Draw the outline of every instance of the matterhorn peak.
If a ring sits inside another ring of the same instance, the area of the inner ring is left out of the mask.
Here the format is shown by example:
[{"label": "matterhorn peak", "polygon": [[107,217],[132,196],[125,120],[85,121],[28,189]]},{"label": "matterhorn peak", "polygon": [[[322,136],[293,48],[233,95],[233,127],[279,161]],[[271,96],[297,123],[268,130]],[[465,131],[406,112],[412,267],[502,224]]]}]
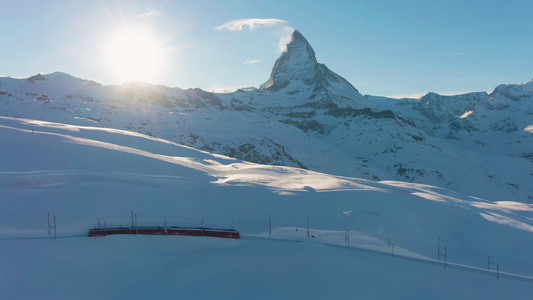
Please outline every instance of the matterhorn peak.
[{"label": "matterhorn peak", "polygon": [[285,52],[290,56],[292,56],[292,59],[296,59],[302,62],[308,62],[317,63],[314,51],[309,43],[305,37],[296,29],[291,36],[291,42],[287,46]]},{"label": "matterhorn peak", "polygon": [[344,98],[348,97],[354,100],[362,101],[364,97],[345,79],[332,71],[323,64],[318,63],[313,49],[305,37],[297,30],[292,33],[291,42],[287,45],[286,49],[276,61],[272,70],[269,80],[260,86],[260,89],[267,89],[271,91],[278,91],[294,83],[297,87],[301,88],[302,84],[315,92],[328,90],[332,94],[342,94]]},{"label": "matterhorn peak", "polygon": [[317,63],[314,50],[302,34],[296,29],[292,34],[291,41],[287,46],[285,50],[282,54],[276,61],[272,70],[269,80],[259,87],[265,89],[278,90],[288,85],[291,81],[295,80],[310,81],[315,76]]}]

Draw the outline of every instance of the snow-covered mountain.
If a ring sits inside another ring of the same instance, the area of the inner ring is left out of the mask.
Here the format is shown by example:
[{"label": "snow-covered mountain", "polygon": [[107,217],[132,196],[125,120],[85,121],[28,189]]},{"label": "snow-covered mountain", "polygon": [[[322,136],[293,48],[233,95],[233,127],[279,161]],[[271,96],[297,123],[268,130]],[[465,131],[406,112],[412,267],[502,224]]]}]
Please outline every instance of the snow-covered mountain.
[{"label": "snow-covered mountain", "polygon": [[299,167],[339,175],[377,180],[399,180],[436,185],[488,199],[533,202],[533,82],[499,86],[489,95],[483,92],[452,96],[446,96],[430,93],[419,99],[395,99],[373,96],[363,96],[348,81],[316,61],[314,50],[300,32],[295,31],[287,49],[275,63],[269,79],[258,89],[243,89],[227,94],[211,93],[198,89],[181,89],[132,81],[118,86],[104,86],[92,81],[76,78],[64,73],[40,74],[26,79],[0,78],[0,115],[43,120],[79,125],[87,125],[128,130],[165,139],[204,150],[258,163]]}]

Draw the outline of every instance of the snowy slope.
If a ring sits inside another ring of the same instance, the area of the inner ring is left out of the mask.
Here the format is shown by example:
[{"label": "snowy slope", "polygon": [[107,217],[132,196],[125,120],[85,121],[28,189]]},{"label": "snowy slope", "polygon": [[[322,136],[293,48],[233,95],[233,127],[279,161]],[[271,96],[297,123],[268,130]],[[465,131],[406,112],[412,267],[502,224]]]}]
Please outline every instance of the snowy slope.
[{"label": "snowy slope", "polygon": [[256,163],[297,167],[332,174],[376,180],[398,180],[434,185],[493,200],[508,200],[533,203],[532,120],[533,107],[531,82],[517,85],[502,85],[489,95],[483,92],[452,96],[444,96],[431,93],[419,99],[393,99],[362,95],[346,80],[316,61],[314,50],[300,32],[295,31],[287,49],[275,63],[268,81],[259,89],[248,89],[226,94],[209,93],[198,89],[183,89],[132,82],[117,86],[106,86],[60,73],[33,76],[27,79],[0,78],[0,115],[127,130]]},{"label": "snowy slope", "polygon": [[[533,290],[533,261],[529,252],[533,244],[533,205],[510,201],[491,201],[432,186],[395,181],[380,182],[330,175],[297,168],[254,164],[197,150],[163,140],[125,131],[2,117],[0,121],[0,200],[3,208],[0,212],[0,265],[3,271],[0,276],[0,299],[72,299],[163,298],[167,297],[241,299],[301,298],[314,299],[353,297],[381,299],[451,299],[493,298],[527,299]],[[243,236],[242,240],[184,237],[134,236],[84,237],[88,229],[96,226],[98,218],[109,226],[129,226],[131,210],[137,214],[139,226],[163,225],[164,217],[172,225],[199,226],[203,212],[206,226],[228,227],[233,223]],[[440,237],[441,252],[446,245],[448,268],[436,263],[437,241]],[[48,234],[47,213],[57,217],[57,240]],[[486,271],[488,258],[500,264],[501,278],[497,279],[495,271]],[[350,249],[345,239],[345,224],[350,230]],[[268,226],[270,214],[273,230],[269,241]],[[306,237],[307,216],[310,221],[310,238]],[[520,279],[506,277],[512,274]]]}]

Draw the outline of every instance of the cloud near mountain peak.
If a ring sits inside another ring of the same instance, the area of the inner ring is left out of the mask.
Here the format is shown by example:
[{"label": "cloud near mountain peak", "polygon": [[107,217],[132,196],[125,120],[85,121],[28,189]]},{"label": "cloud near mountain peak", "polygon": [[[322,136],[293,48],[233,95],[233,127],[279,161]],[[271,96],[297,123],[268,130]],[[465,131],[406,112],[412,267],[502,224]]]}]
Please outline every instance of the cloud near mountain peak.
[{"label": "cloud near mountain peak", "polygon": [[220,30],[241,31],[247,29],[253,30],[258,27],[265,26],[265,27],[272,26],[281,25],[289,27],[288,25],[288,21],[279,19],[274,19],[270,18],[266,19],[253,18],[249,19],[240,19],[229,21],[219,26],[215,27],[215,30]]}]

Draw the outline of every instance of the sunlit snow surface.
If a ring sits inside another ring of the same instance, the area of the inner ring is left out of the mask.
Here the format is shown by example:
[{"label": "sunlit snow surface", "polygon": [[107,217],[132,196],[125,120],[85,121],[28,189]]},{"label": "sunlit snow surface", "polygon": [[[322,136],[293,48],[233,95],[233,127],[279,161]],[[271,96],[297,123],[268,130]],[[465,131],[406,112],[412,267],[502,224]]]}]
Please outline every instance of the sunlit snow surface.
[{"label": "sunlit snow surface", "polygon": [[[509,201],[490,201],[431,186],[394,181],[376,182],[354,178],[335,176],[290,167],[258,165],[200,151],[162,140],[123,131],[0,117],[0,244],[0,299],[156,299],[160,298],[211,299],[330,299],[344,297],[370,299],[528,299],[533,291],[533,261],[530,253],[533,248],[533,205]],[[131,211],[137,215],[139,226],[163,226],[165,218],[169,225],[200,226],[203,212],[205,226],[228,228],[233,224],[243,237],[239,240],[194,237],[118,236],[86,238],[87,230],[97,225],[98,219],[110,226],[131,226]],[[486,273],[489,255],[493,263],[499,263],[502,275],[522,276],[520,280],[503,276],[498,279],[494,270]],[[56,217],[58,240],[48,233],[48,213]],[[437,259],[439,242],[442,252],[446,246],[448,269]],[[454,264],[468,267],[466,271],[453,268]]]}]

